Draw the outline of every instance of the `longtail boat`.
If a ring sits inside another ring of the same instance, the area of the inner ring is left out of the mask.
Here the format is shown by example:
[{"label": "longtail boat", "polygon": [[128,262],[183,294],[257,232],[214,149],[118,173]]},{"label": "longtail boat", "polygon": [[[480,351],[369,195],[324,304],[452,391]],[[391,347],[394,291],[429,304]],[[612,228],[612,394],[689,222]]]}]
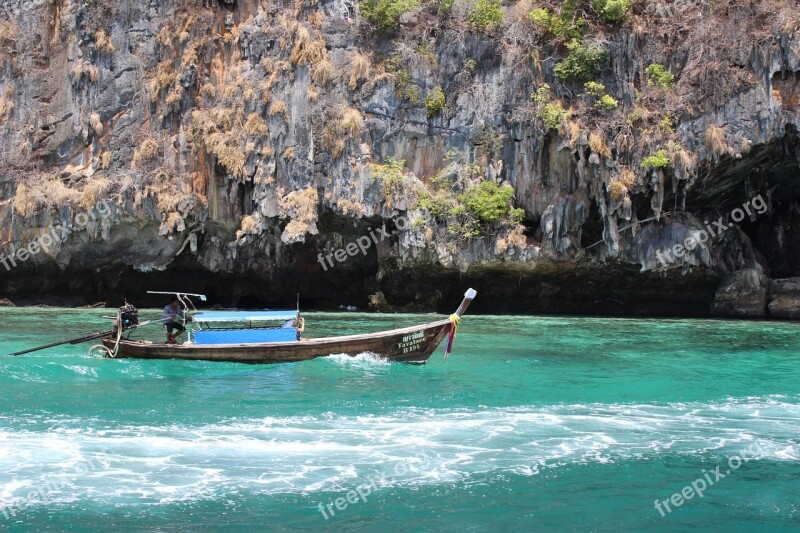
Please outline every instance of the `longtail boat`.
[{"label": "longtail boat", "polygon": [[[450,353],[458,324],[461,317],[477,294],[475,290],[469,288],[457,310],[447,318],[424,324],[373,333],[298,340],[299,335],[293,327],[252,327],[254,323],[276,320],[293,322],[300,318],[299,311],[197,311],[191,301],[192,295],[185,293],[167,293],[176,295],[184,305],[193,328],[189,333],[189,340],[182,344],[170,344],[124,338],[121,333],[137,319],[122,308],[118,314],[117,327],[113,334],[101,338],[107,357],[150,359],[175,359],[251,363],[279,363],[303,361],[335,354],[347,354],[353,357],[366,352],[391,361],[424,364],[449,333],[445,357]],[[246,325],[238,328],[217,328],[216,324],[234,322]]]}]

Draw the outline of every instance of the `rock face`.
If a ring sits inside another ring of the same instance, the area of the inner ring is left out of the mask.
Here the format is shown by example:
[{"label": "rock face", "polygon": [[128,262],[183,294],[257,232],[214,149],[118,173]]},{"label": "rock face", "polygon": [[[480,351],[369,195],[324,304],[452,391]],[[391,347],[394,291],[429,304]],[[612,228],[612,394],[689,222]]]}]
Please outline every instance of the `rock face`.
[{"label": "rock face", "polygon": [[800,318],[800,278],[797,277],[793,278],[771,280],[769,284],[769,303],[768,307],[770,315],[777,318],[790,319],[796,319]]},{"label": "rock face", "polygon": [[[456,0],[447,11],[437,2],[421,2],[382,30],[351,0],[279,2],[196,0],[121,1],[11,0],[0,5],[0,294],[19,302],[115,302],[122,294],[146,305],[145,288],[203,291],[223,305],[256,306],[293,303],[299,291],[306,307],[368,306],[371,295],[383,294],[382,308],[449,310],[468,284],[481,291],[475,311],[764,316],[768,279],[800,276],[800,138],[800,17],[790,1],[684,3],[679,14],[664,12],[660,3],[636,2],[623,21],[608,23],[587,0],[561,18],[584,21],[582,45],[606,50],[589,79],[558,76],[574,58],[565,39],[531,18],[532,5],[520,1],[503,7],[504,22],[488,27],[475,26],[474,3]],[[772,282],[768,313],[787,318],[792,312],[788,284]]]},{"label": "rock face", "polygon": [[738,317],[762,317],[767,316],[767,279],[761,269],[751,268],[735,272],[721,283],[716,293],[713,310],[715,315]]}]

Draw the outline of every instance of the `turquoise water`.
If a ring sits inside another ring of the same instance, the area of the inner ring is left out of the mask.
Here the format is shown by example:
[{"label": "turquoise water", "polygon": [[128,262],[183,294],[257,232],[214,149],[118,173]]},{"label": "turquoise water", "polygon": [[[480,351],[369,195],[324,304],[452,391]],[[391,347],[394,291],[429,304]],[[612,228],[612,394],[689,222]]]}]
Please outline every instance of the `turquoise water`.
[{"label": "turquoise water", "polygon": [[[68,346],[0,361],[0,529],[14,531],[193,531],[325,529],[355,531],[497,530],[554,531],[800,531],[800,324],[769,322],[465,316],[452,357],[443,365],[441,347],[426,366],[387,364],[367,354],[354,359],[341,355],[301,363],[267,366],[171,361],[108,360],[86,356],[88,345]],[[0,309],[0,349],[2,353],[106,328],[102,310]],[[307,336],[364,332],[429,321],[433,315],[382,315],[308,313]],[[669,512],[656,510],[654,500],[667,500],[719,466],[723,477]]]}]

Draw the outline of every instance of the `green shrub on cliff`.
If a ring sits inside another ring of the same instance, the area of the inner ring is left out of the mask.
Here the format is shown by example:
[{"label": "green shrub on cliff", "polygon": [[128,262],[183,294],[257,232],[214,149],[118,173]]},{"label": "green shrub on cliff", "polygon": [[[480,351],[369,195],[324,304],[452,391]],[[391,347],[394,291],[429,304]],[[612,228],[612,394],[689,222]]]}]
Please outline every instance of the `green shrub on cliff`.
[{"label": "green shrub on cliff", "polygon": [[626,18],[627,14],[630,9],[632,4],[632,0],[593,0],[593,6],[596,12],[607,22],[617,22]]},{"label": "green shrub on cliff", "polygon": [[466,212],[482,223],[491,224],[511,214],[512,209],[510,203],[515,191],[509,186],[502,186],[494,181],[485,180],[476,185],[469,187],[457,198],[458,202],[464,206]]},{"label": "green shrub on cliff", "polygon": [[445,96],[441,86],[437,86],[431,93],[426,96],[425,102],[428,118],[432,118],[441,112],[445,104]]},{"label": "green shrub on cliff", "polygon": [[399,66],[397,60],[393,58],[386,62],[385,67],[387,72],[394,74],[394,85],[396,93],[402,99],[407,101],[413,105],[419,104],[419,89],[415,83],[410,71],[407,68]]},{"label": "green shrub on cliff", "polygon": [[566,109],[565,109],[561,101],[558,100],[544,105],[537,114],[546,130],[556,130],[560,129],[561,125],[568,116],[570,112]]},{"label": "green shrub on cliff", "polygon": [[501,0],[478,0],[472,7],[466,19],[470,25],[479,30],[484,31],[490,28],[503,23],[505,19],[505,14],[501,4]]},{"label": "green shrub on cliff", "polygon": [[384,164],[373,163],[368,165],[372,175],[373,179],[382,183],[383,187],[383,192],[388,197],[393,191],[398,189],[403,183],[405,176],[404,168],[405,160],[399,160],[389,155],[385,160]]},{"label": "green shrub on cliff", "polygon": [[557,78],[562,81],[574,81],[580,83],[585,83],[595,77],[601,70],[608,58],[608,52],[606,48],[599,44],[595,43],[585,43],[577,39],[573,39],[566,44],[568,52],[567,57],[557,64],[553,70]]},{"label": "green shrub on cliff", "polygon": [[658,128],[664,133],[669,134],[674,132],[675,128],[671,118],[668,116],[664,116],[659,120],[658,124]]},{"label": "green shrub on cliff", "polygon": [[551,88],[549,84],[544,84],[535,91],[531,98],[537,107],[536,112],[537,117],[541,120],[544,127],[547,130],[555,129],[556,130],[560,129],[561,125],[569,115],[569,110],[565,109],[561,101],[553,99]]},{"label": "green shrub on cliff", "polygon": [[425,209],[436,219],[446,224],[449,232],[454,235],[466,239],[479,236],[495,224],[518,224],[525,216],[524,209],[515,209],[511,206],[515,191],[509,186],[503,186],[492,180],[484,180],[477,184],[468,186],[460,193],[454,196],[454,189],[458,191],[458,187],[451,177],[440,175],[431,179],[431,185],[420,191],[419,206]]},{"label": "green shrub on cliff", "polygon": [[465,70],[471,75],[475,73],[477,66],[477,64],[475,60],[471,58],[469,58],[465,60],[464,65],[464,70]]},{"label": "green shrub on cliff", "polygon": [[360,3],[360,8],[364,17],[378,25],[381,31],[387,32],[391,31],[397,27],[400,18],[403,14],[419,5],[419,0],[366,0]]},{"label": "green shrub on cliff", "polygon": [[439,3],[438,13],[441,15],[449,12],[455,0],[440,0]]},{"label": "green shrub on cliff", "polygon": [[591,96],[596,98],[600,98],[605,92],[605,85],[592,81],[591,81],[584,84],[584,90]]},{"label": "green shrub on cliff", "polygon": [[611,111],[617,108],[619,102],[608,94],[604,94],[595,102],[594,107],[597,108],[601,108],[606,111]]},{"label": "green shrub on cliff", "polygon": [[605,85],[592,81],[591,81],[584,84],[584,88],[587,94],[589,94],[594,100],[594,108],[600,108],[606,111],[610,111],[614,109],[618,106],[618,101],[605,92]]},{"label": "green shrub on cliff", "polygon": [[564,9],[557,15],[546,8],[537,8],[528,13],[529,19],[546,32],[558,38],[567,38],[574,39],[582,36],[586,22],[582,17],[575,18],[572,13]]},{"label": "green shrub on cliff", "polygon": [[665,168],[670,165],[670,160],[667,153],[665,149],[659,149],[654,153],[646,157],[642,162],[641,167],[647,169],[652,169]]},{"label": "green shrub on cliff", "polygon": [[675,77],[671,72],[659,64],[650,64],[645,70],[645,72],[648,77],[648,86],[656,85],[663,89],[668,89],[673,87],[675,83]]},{"label": "green shrub on cliff", "polygon": [[446,219],[453,205],[451,192],[444,188],[439,188],[434,182],[432,190],[424,189],[420,191],[419,201],[418,205],[428,211],[433,218],[440,219]]}]

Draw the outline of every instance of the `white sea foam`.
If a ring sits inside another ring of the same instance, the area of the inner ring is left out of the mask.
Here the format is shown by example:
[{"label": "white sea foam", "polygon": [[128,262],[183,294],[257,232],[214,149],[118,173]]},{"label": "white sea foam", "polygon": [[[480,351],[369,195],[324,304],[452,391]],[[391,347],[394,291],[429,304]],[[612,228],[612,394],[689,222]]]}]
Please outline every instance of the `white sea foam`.
[{"label": "white sea foam", "polygon": [[56,365],[81,375],[95,377],[97,377],[97,372],[95,368],[85,366],[77,365],[69,365],[53,363],[48,364],[56,364]]},{"label": "white sea foam", "polygon": [[343,353],[326,356],[324,359],[340,365],[372,365],[387,366],[393,364],[389,360],[371,352],[363,352],[353,356]]},{"label": "white sea foam", "polygon": [[22,367],[15,367],[11,365],[0,365],[0,375],[11,380],[32,383],[48,383],[47,379],[41,376],[41,374],[36,368]]},{"label": "white sea foam", "polygon": [[605,463],[634,458],[652,459],[664,455],[706,455],[720,460],[738,454],[755,442],[763,452],[763,459],[781,462],[800,459],[800,398],[762,397],[707,403],[640,404],[588,404],[466,409],[409,409],[383,415],[342,416],[329,412],[314,416],[233,419],[210,425],[134,427],[93,430],[90,421],[50,420],[46,431],[18,430],[19,418],[0,416],[0,502],[25,497],[32,489],[55,482],[63,488],[49,495],[49,502],[66,502],[82,498],[119,503],[163,503],[209,499],[243,490],[267,494],[286,493],[307,494],[352,488],[372,478],[407,486],[464,481],[476,473],[494,472],[533,476],[544,470],[579,463]]}]

